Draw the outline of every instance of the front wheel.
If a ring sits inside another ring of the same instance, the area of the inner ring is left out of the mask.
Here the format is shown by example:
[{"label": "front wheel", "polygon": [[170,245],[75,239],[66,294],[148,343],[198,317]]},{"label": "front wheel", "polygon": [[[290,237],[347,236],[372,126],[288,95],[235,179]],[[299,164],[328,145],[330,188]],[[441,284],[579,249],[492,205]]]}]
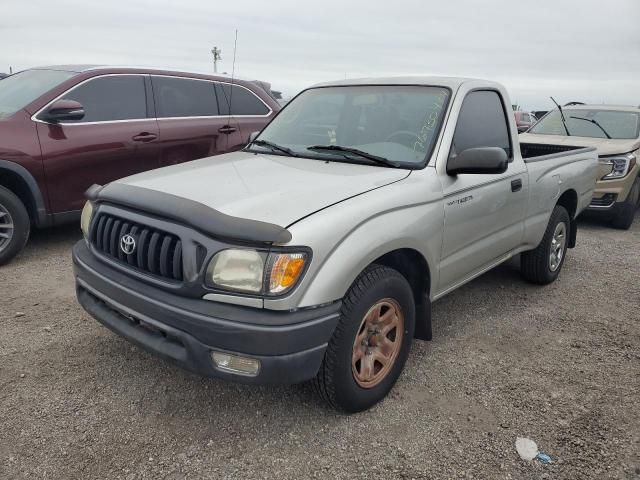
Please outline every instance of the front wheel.
[{"label": "front wheel", "polygon": [[564,263],[567,248],[570,228],[570,218],[566,209],[561,206],[556,206],[553,211],[542,240],[536,249],[529,251],[523,253],[521,257],[521,273],[524,279],[530,282],[542,285],[551,283],[557,278]]},{"label": "front wheel", "polygon": [[406,279],[397,271],[387,267],[375,264],[368,267],[357,278],[344,299],[339,322],[327,348],[324,359],[314,382],[317,392],[334,408],[348,412],[356,412],[366,410],[384,398],[391,389],[400,375],[409,353],[415,326],[415,305],[412,291]]},{"label": "front wheel", "polygon": [[617,213],[613,218],[611,223],[614,228],[628,230],[632,225],[638,205],[640,201],[640,178],[636,179],[628,196],[624,203],[622,202]]},{"label": "front wheel", "polygon": [[30,230],[30,220],[26,208],[17,196],[12,192],[4,187],[0,186],[0,265],[6,264],[17,255],[24,247],[28,239]]}]

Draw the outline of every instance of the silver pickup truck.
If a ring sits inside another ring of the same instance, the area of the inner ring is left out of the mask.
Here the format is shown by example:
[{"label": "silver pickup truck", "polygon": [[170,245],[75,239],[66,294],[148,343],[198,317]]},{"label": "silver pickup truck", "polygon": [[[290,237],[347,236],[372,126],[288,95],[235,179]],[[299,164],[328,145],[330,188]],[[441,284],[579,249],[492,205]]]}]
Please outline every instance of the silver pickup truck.
[{"label": "silver pickup truck", "polygon": [[413,338],[431,339],[431,303],[520,252],[522,277],[537,284],[548,284],[559,276],[567,250],[576,244],[576,217],[590,203],[599,167],[595,149],[519,143],[507,93],[501,85],[486,81],[452,78],[412,77],[362,79],[317,85],[298,94],[243,151],[164,168],[90,189],[81,222],[85,238],[74,246],[73,257],[79,303],[99,322],[135,343],[200,374],[255,384],[313,382],[322,397],[337,409],[352,412],[369,408],[389,392],[403,369]]}]

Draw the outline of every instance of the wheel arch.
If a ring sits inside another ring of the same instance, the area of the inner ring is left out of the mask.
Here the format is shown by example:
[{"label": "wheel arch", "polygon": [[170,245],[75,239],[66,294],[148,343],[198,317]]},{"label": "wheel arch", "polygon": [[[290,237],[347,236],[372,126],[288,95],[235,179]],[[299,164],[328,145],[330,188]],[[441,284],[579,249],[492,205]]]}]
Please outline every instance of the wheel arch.
[{"label": "wheel arch", "polygon": [[578,196],[576,191],[572,189],[565,190],[556,202],[556,206],[561,206],[565,208],[569,214],[570,220],[569,232],[568,247],[570,248],[574,248],[576,244],[577,234],[577,228],[576,215],[578,203]]},{"label": "wheel arch", "polygon": [[47,213],[46,208],[42,194],[35,179],[27,169],[13,162],[0,159],[0,185],[10,190],[22,201],[26,208],[32,223],[38,226],[44,226],[47,222]]},{"label": "wheel arch", "polygon": [[372,263],[386,266],[399,272],[408,282],[412,290],[416,308],[416,320],[415,337],[424,340],[431,340],[432,335],[431,330],[431,319],[430,296],[432,281],[431,271],[428,263],[425,257],[418,251],[412,248],[400,248],[388,252],[374,260]]}]

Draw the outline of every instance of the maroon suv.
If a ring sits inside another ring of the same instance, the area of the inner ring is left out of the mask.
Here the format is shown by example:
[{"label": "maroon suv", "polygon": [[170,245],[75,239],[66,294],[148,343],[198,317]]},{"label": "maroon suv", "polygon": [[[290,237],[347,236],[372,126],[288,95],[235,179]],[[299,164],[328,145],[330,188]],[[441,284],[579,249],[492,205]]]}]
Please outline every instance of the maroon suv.
[{"label": "maroon suv", "polygon": [[154,69],[86,66],[57,66],[32,69],[11,75],[0,82],[0,265],[14,257],[25,246],[31,226],[42,227],[60,224],[77,219],[84,202],[84,191],[93,184],[103,184],[138,172],[240,149],[246,144],[251,133],[262,129],[280,108],[263,82],[241,81],[222,77]]}]

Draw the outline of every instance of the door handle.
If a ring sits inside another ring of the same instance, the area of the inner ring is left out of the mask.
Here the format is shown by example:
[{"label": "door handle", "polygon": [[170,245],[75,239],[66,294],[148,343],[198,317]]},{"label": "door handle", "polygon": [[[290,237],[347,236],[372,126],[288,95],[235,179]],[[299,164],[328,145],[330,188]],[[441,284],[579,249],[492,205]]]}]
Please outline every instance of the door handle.
[{"label": "door handle", "polygon": [[158,135],[151,133],[147,132],[143,132],[139,134],[132,137],[132,140],[138,142],[149,142],[156,139]]},{"label": "door handle", "polygon": [[230,125],[227,125],[220,127],[218,131],[221,133],[226,134],[230,134],[238,130],[237,129],[237,128]]},{"label": "door handle", "polygon": [[522,188],[522,180],[520,179],[516,179],[511,181],[511,191],[514,192],[520,191]]}]

